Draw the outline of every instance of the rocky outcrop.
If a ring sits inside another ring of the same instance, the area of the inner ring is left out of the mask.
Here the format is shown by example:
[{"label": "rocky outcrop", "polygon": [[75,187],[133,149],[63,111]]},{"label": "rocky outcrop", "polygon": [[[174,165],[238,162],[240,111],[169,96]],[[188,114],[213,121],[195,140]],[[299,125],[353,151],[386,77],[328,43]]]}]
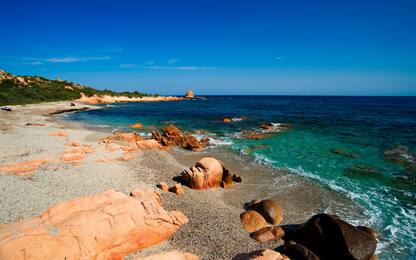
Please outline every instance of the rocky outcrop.
[{"label": "rocky outcrop", "polygon": [[201,259],[196,255],[188,252],[181,252],[177,250],[174,250],[172,251],[160,253],[145,257],[137,257],[132,260],[197,260]]},{"label": "rocky outcrop", "polygon": [[48,160],[42,159],[37,159],[39,160],[34,160],[22,162],[11,164],[4,164],[0,165],[0,172],[7,173],[11,173],[20,176],[25,176],[30,174],[34,171],[38,169],[41,165],[45,164],[49,161]]},{"label": "rocky outcrop", "polygon": [[265,199],[260,201],[256,200],[246,204],[245,207],[246,210],[253,210],[257,212],[264,217],[265,220],[269,223],[273,225],[279,225],[283,218],[281,206],[276,202],[274,201],[269,199]]},{"label": "rocky outcrop", "polygon": [[[294,241],[298,246],[288,245],[289,249],[285,248],[282,252],[286,254],[290,257],[298,255],[302,251],[302,255],[309,254],[309,258],[293,258],[298,259],[349,259],[366,260],[373,256],[376,248],[376,242],[375,235],[362,227],[356,227],[342,220],[335,216],[326,214],[317,214],[304,223],[293,229],[285,230],[285,234],[283,238],[286,242]],[[302,248],[307,248],[307,251]],[[314,258],[316,256],[319,258]]]},{"label": "rocky outcrop", "polygon": [[[288,257],[278,252],[268,249],[261,249],[263,250],[252,251],[254,252],[240,254],[234,257],[233,260],[290,260]],[[292,259],[296,260],[298,259],[294,258]]]},{"label": "rocky outcrop", "polygon": [[53,206],[39,216],[12,223],[0,225],[0,259],[11,259],[15,260],[24,259],[121,259],[131,253],[158,243],[173,235],[180,226],[187,223],[188,219],[180,212],[176,211],[168,212],[163,209],[160,196],[152,191],[137,191],[128,196],[114,190],[110,190],[96,195],[78,198],[60,203]]},{"label": "rocky outcrop", "polygon": [[163,182],[161,182],[156,186],[159,188],[163,191],[167,192],[169,191],[169,187],[167,183]]},{"label": "rocky outcrop", "polygon": [[152,137],[164,146],[168,147],[171,146],[179,146],[184,149],[188,150],[197,151],[204,149],[209,143],[209,139],[205,138],[199,141],[195,137],[188,133],[182,133],[175,125],[170,125],[163,128],[161,132],[155,131],[152,132]]},{"label": "rocky outcrop", "polygon": [[194,92],[191,90],[187,90],[185,97],[186,98],[194,98],[195,96]]},{"label": "rocky outcrop", "polygon": [[181,174],[181,177],[187,185],[189,187],[193,189],[205,189],[217,187],[229,188],[233,186],[233,178],[228,169],[226,169],[222,162],[214,158],[210,157],[205,157],[196,163],[195,166],[183,171]]}]

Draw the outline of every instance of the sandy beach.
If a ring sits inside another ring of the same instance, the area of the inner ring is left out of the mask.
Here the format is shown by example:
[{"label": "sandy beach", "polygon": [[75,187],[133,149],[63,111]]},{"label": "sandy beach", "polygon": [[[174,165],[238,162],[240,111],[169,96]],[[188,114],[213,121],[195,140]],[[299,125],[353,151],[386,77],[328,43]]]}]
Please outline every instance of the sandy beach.
[{"label": "sandy beach", "polygon": [[[191,252],[205,259],[230,259],[238,254],[258,249],[268,248],[273,249],[280,245],[277,241],[263,244],[254,241],[240,223],[239,216],[243,211],[243,204],[254,199],[272,198],[279,202],[283,210],[283,223],[301,223],[317,212],[336,213],[342,217],[355,213],[362,214],[360,208],[341,196],[292,174],[261,166],[246,158],[215,148],[199,152],[190,152],[174,148],[169,151],[148,150],[131,153],[128,158],[119,151],[108,151],[99,141],[111,133],[87,128],[79,124],[62,120],[56,115],[51,114],[69,109],[97,109],[93,106],[77,103],[72,108],[67,101],[23,106],[15,106],[11,112],[1,111],[0,124],[0,165],[14,164],[26,161],[46,160],[32,172],[26,172],[17,175],[5,172],[0,173],[0,223],[6,223],[38,215],[56,203],[82,196],[95,194],[111,189],[119,190],[127,194],[135,188],[149,188],[157,190],[156,184],[163,182],[174,185],[173,178],[191,166],[202,157],[211,156],[221,160],[231,172],[239,174],[244,179],[242,183],[231,189],[194,190],[184,187],[185,193],[183,197],[170,192],[161,192],[165,209],[182,211],[190,220],[169,239],[157,245],[131,255],[147,255],[174,249]],[[71,143],[76,143],[91,150],[81,162],[67,162],[62,160],[62,155]],[[279,188],[268,189],[277,179]],[[55,133],[66,133],[59,136]]]}]

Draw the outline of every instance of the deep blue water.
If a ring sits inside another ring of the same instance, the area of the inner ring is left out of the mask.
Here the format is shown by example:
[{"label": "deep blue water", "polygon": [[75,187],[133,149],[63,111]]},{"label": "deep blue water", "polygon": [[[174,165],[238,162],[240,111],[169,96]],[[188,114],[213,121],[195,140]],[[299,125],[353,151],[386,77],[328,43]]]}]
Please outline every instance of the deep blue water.
[{"label": "deep blue water", "polygon": [[[414,164],[416,149],[416,97],[336,97],[296,96],[210,96],[205,100],[187,100],[175,102],[113,104],[102,110],[92,110],[68,115],[70,119],[93,125],[109,126],[115,129],[127,129],[130,124],[140,122],[147,126],[162,126],[169,123],[175,124],[185,131],[201,130],[211,137],[214,144],[224,145],[237,152],[253,156],[258,162],[265,163],[290,171],[343,194],[363,207],[366,216],[361,219],[351,219],[352,223],[372,226],[377,229],[381,237],[378,249],[380,259],[411,259],[416,257],[416,174]],[[242,138],[241,132],[247,130],[256,130],[259,124],[268,122],[290,124],[291,128],[273,135],[267,139],[254,140]],[[397,145],[403,145],[408,149],[403,156],[408,163],[404,165],[385,160],[383,152],[393,148]],[[248,119],[225,124],[222,118],[230,118],[244,116]],[[351,156],[333,153],[334,148]]]}]

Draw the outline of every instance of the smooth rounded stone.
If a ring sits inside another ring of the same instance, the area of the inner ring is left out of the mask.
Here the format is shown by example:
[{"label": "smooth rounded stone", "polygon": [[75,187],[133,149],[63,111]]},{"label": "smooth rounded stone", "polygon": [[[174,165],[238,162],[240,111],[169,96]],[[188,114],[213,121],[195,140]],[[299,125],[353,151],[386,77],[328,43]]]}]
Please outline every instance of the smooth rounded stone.
[{"label": "smooth rounded stone", "polygon": [[256,202],[256,201],[246,204],[246,209],[249,210],[254,210],[261,214],[269,224],[277,225],[280,224],[283,218],[282,211],[280,205],[276,202],[272,200],[268,199],[264,199],[266,200],[261,200],[260,202]]},{"label": "smooth rounded stone", "polygon": [[177,250],[173,250],[173,251],[159,253],[152,255],[144,257],[136,257],[131,260],[197,260],[201,259],[196,255],[188,252],[181,252]]},{"label": "smooth rounded stone", "polygon": [[239,254],[232,259],[234,260],[290,260],[287,256],[275,251],[268,249],[264,249],[255,251],[252,252]]},{"label": "smooth rounded stone", "polygon": [[322,259],[348,259],[367,260],[374,254],[377,242],[373,234],[367,232],[344,221],[333,215],[323,214],[318,214],[310,218],[307,222],[306,222],[290,232],[286,232],[284,239],[287,241],[291,240],[302,245],[312,251]]},{"label": "smooth rounded stone", "polygon": [[231,187],[232,183],[232,178],[229,173],[229,172],[220,161],[212,157],[205,157],[196,163],[195,166],[183,171],[181,174],[182,178],[189,187],[193,189],[206,189],[210,188],[223,186],[224,187]]},{"label": "smooth rounded stone", "polygon": [[283,237],[285,233],[283,229],[280,227],[265,227],[263,228],[258,230],[250,234],[250,237],[261,243],[267,243],[271,241],[275,241],[279,240]]},{"label": "smooth rounded stone", "polygon": [[253,232],[263,228],[263,227],[267,226],[267,223],[263,216],[257,212],[253,210],[243,212],[240,216],[240,219],[243,226],[248,232]]},{"label": "smooth rounded stone", "polygon": [[7,224],[0,224],[0,259],[26,260],[43,259],[114,259],[119,260],[133,252],[156,244],[170,237],[184,224],[188,222],[187,217],[178,211],[167,212],[163,209],[160,195],[150,190],[137,190],[131,192],[133,196],[128,196],[120,192],[111,190],[95,195],[77,198],[56,204],[38,216]]},{"label": "smooth rounded stone", "polygon": [[[291,259],[298,260],[321,260],[321,258],[307,248],[300,244],[298,244],[292,241],[289,241],[291,242],[285,244],[281,252],[282,253]],[[346,259],[344,258],[333,258],[334,260],[337,259]],[[351,258],[346,258],[349,259]]]}]

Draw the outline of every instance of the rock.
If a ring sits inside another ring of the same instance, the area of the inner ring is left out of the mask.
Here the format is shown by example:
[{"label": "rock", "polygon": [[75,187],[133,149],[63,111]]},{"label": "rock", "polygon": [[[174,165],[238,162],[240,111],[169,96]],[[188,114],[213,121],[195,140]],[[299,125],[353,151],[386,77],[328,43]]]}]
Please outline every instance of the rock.
[{"label": "rock", "polygon": [[172,251],[160,253],[145,257],[138,257],[132,259],[134,260],[197,260],[201,259],[196,255],[188,252],[183,252],[185,253],[175,250]]},{"label": "rock", "polygon": [[246,210],[254,210],[261,214],[265,219],[268,223],[275,225],[280,224],[283,218],[282,211],[280,205],[276,202],[272,200],[268,199],[266,199],[257,203],[253,203],[246,205]]},{"label": "rock", "polygon": [[241,176],[240,176],[236,174],[235,173],[232,177],[232,179],[234,182],[241,183],[242,181],[242,180]]},{"label": "rock", "polygon": [[257,132],[259,131],[251,130],[246,130],[244,131],[243,131],[241,136],[244,138],[248,139],[252,139],[256,140],[263,139],[271,137],[271,133]]},{"label": "rock", "polygon": [[416,151],[410,151],[410,149],[406,146],[400,145],[396,145],[395,147],[389,150],[384,151],[384,160],[401,165],[406,171],[408,173],[412,173],[412,174],[416,173]]},{"label": "rock", "polygon": [[353,153],[347,152],[341,149],[330,149],[330,152],[335,154],[349,158],[358,158],[359,156],[359,154],[357,153]]},{"label": "rock", "polygon": [[164,182],[160,182],[157,186],[157,187],[166,192],[170,191],[169,190],[169,186]]},{"label": "rock", "polygon": [[198,151],[204,148],[208,145],[209,139],[205,138],[200,141],[198,141],[195,137],[190,134],[186,133],[182,133],[175,125],[170,125],[162,129],[162,133],[153,130],[152,135],[153,139],[165,146],[179,146],[184,149],[195,151]]},{"label": "rock", "polygon": [[141,123],[138,123],[134,124],[129,126],[129,127],[134,129],[138,129],[142,128],[142,124]]},{"label": "rock", "polygon": [[[286,243],[283,247],[283,249],[281,252],[286,255],[291,259],[300,260],[320,260],[320,258],[315,254],[307,248],[303,246],[292,241],[288,242],[290,243]],[[333,258],[336,259],[345,259],[343,258]],[[349,259],[351,258],[346,258]]]},{"label": "rock", "polygon": [[138,141],[135,143],[136,147],[140,150],[148,150],[153,149],[162,150],[164,149],[156,140],[152,139],[148,139],[146,140]]},{"label": "rock", "polygon": [[379,238],[377,232],[373,229],[369,227],[363,226],[355,226],[359,229],[369,234],[375,239],[377,240]]},{"label": "rock", "polygon": [[265,124],[261,124],[259,127],[260,129],[269,130],[273,130],[274,127],[273,124],[269,123]]},{"label": "rock", "polygon": [[263,228],[267,226],[267,223],[263,216],[261,215],[257,212],[253,210],[243,212],[240,216],[240,220],[244,228],[250,233],[258,230]]},{"label": "rock", "polygon": [[379,171],[371,166],[365,165],[353,165],[352,167],[345,169],[343,175],[344,175],[351,178],[373,177],[381,177]]},{"label": "rock", "polygon": [[124,155],[116,159],[117,161],[124,162],[130,161],[135,159],[135,157],[131,155],[127,154],[124,154]]},{"label": "rock", "polygon": [[194,98],[195,96],[193,91],[191,90],[187,90],[185,97],[186,98]]},{"label": "rock", "polygon": [[144,140],[141,136],[134,132],[129,133],[121,132],[115,132],[111,138],[110,136],[110,140],[126,141],[127,142],[133,143],[139,141]]},{"label": "rock", "polygon": [[[368,259],[374,254],[376,247],[376,241],[374,235],[362,230],[364,228],[358,228],[342,220],[335,216],[326,214],[317,214],[309,219],[308,221],[294,229],[294,230],[285,234],[284,239],[286,242],[291,240],[307,248],[322,259],[356,259],[361,260]],[[290,253],[286,255],[290,257]]]},{"label": "rock", "polygon": [[183,179],[189,188],[196,189],[205,189],[222,186],[229,187],[230,176],[232,183],[232,178],[228,170],[223,165],[220,161],[214,158],[210,157],[205,157],[196,163],[195,166],[183,171],[181,174],[182,179]]},{"label": "rock", "polygon": [[261,243],[267,243],[271,241],[277,241],[283,238],[284,234],[285,234],[284,230],[280,227],[265,227],[263,228],[258,230],[250,234],[250,237]]},{"label": "rock", "polygon": [[30,174],[34,171],[38,169],[39,167],[40,166],[48,162],[48,160],[40,159],[36,160],[34,160],[17,163],[11,164],[6,164],[0,165],[0,172],[8,173],[12,173],[19,176],[24,176]]},{"label": "rock", "polygon": [[61,156],[61,160],[65,162],[69,162],[83,160],[85,156],[85,154],[83,153],[66,153],[68,154],[64,154]]},{"label": "rock", "polygon": [[184,191],[182,185],[179,183],[178,183],[173,186],[169,188],[169,191],[177,194],[178,195],[182,196],[184,195]]},{"label": "rock", "polygon": [[68,136],[67,133],[63,132],[52,132],[54,133],[49,133],[48,136],[55,136],[62,137],[66,137]]},{"label": "rock", "polygon": [[232,119],[230,118],[224,118],[223,121],[224,123],[228,123],[232,122]]},{"label": "rock", "polygon": [[121,259],[131,253],[158,243],[172,236],[180,226],[188,222],[187,218],[179,211],[166,212],[154,192],[143,193],[138,197],[128,196],[114,190],[110,190],[96,195],[77,198],[54,205],[39,216],[12,223],[0,225],[0,259],[11,259],[15,260],[26,259]]},{"label": "rock", "polygon": [[[263,250],[252,251],[254,252],[240,254],[234,257],[233,260],[290,260],[288,257],[275,251],[268,249],[261,249]],[[298,259],[293,259],[296,260]]]}]

